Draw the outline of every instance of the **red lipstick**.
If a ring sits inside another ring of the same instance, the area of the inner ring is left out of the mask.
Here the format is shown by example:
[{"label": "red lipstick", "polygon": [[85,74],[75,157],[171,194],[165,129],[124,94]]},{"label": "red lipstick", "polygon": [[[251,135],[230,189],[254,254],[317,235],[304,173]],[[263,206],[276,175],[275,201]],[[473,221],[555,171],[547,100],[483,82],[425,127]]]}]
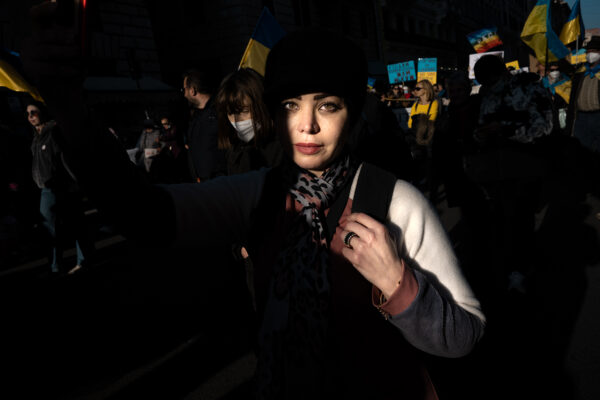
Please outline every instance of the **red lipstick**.
[{"label": "red lipstick", "polygon": [[295,147],[300,153],[308,155],[314,154],[318,152],[321,148],[323,146],[318,144],[312,143],[297,143],[296,142]]}]

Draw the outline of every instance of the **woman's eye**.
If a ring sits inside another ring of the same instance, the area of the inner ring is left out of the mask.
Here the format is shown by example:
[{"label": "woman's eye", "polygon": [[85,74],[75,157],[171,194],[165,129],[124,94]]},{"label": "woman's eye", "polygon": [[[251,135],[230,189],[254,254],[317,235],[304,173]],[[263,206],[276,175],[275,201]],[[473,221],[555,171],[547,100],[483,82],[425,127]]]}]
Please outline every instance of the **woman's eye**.
[{"label": "woman's eye", "polygon": [[285,102],[281,104],[283,108],[289,111],[294,111],[298,109],[298,105],[294,102]]},{"label": "woman's eye", "polygon": [[332,102],[328,102],[323,104],[319,107],[321,109],[320,110],[328,112],[334,112],[338,111],[341,107],[337,104]]}]

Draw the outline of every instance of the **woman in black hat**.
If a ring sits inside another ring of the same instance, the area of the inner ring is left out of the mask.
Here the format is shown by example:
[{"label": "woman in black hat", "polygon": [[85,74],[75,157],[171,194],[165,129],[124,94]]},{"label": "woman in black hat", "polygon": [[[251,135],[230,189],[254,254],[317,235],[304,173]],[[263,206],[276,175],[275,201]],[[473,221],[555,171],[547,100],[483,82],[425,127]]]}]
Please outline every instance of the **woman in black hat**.
[{"label": "woman in black hat", "polygon": [[[227,242],[246,242],[255,264],[252,286],[255,291],[258,330],[256,396],[263,399],[376,398],[435,399],[437,395],[418,355],[418,350],[445,357],[457,357],[468,354],[483,334],[484,318],[478,302],[462,274],[450,244],[434,211],[416,188],[352,157],[355,137],[366,90],[367,76],[366,57],[356,44],[334,32],[319,29],[298,31],[287,35],[272,48],[266,64],[264,97],[286,156],[279,167],[223,177],[203,183],[156,186],[132,183],[135,175],[123,154],[100,173],[85,166],[93,164],[93,153],[78,144],[79,153],[86,152],[91,156],[78,160],[81,182],[89,182],[100,207],[113,214],[125,233],[143,240],[169,237],[174,245],[195,247]],[[165,211],[146,224],[140,204],[150,204]],[[97,138],[95,146],[115,146],[106,136]],[[72,142],[80,141],[75,131]]]}]

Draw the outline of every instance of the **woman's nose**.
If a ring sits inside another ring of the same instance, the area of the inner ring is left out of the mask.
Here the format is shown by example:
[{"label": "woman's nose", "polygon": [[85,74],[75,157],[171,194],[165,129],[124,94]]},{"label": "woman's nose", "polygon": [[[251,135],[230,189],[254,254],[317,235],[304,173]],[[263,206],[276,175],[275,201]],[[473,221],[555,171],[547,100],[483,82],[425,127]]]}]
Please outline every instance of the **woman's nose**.
[{"label": "woman's nose", "polygon": [[320,128],[316,118],[315,112],[311,109],[308,109],[301,111],[298,129],[301,133],[315,134],[319,132]]}]

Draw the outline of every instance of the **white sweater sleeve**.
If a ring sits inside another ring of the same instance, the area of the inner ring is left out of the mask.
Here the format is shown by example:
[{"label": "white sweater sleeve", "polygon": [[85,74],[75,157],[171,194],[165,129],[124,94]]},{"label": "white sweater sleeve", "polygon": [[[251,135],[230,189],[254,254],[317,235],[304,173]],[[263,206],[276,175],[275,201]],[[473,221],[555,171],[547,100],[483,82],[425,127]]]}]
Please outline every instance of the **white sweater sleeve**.
[{"label": "white sweater sleeve", "polygon": [[480,306],[463,274],[445,231],[437,215],[423,195],[409,183],[397,180],[388,214],[388,229],[396,238],[398,246],[403,256],[413,270],[419,286],[417,295],[412,304],[403,312],[390,318],[390,321],[400,329],[407,340],[416,347],[433,354],[452,357],[467,354],[483,334],[485,319]]}]

